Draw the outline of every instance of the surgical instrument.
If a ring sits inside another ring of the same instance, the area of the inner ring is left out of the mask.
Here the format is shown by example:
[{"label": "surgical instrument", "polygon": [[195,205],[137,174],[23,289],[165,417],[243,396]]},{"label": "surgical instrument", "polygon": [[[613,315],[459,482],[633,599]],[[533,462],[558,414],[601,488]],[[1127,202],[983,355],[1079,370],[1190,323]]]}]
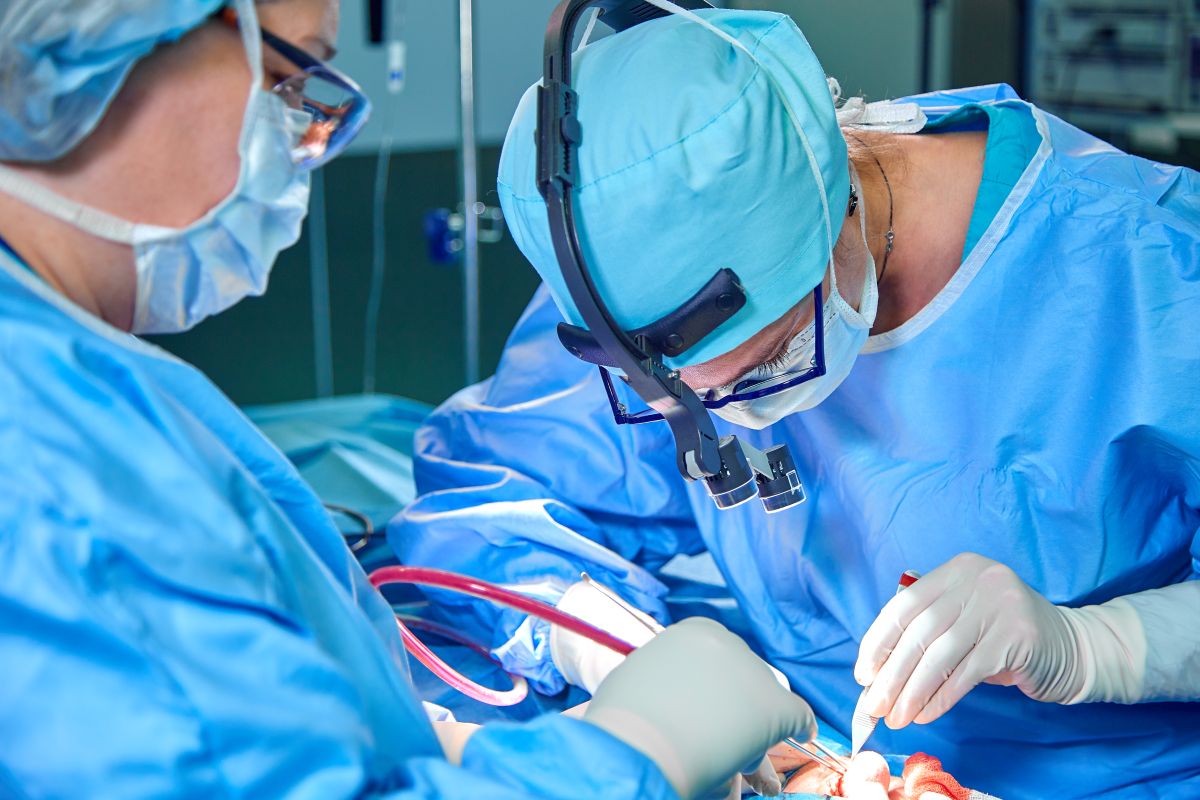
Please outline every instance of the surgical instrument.
[{"label": "surgical instrument", "polygon": [[806,745],[791,737],[784,739],[784,743],[802,753],[814,762],[840,775],[844,775],[847,771],[845,766],[840,759],[835,760],[822,754],[829,751],[817,744],[815,740],[811,743],[822,752],[811,749]]},{"label": "surgical instrument", "polygon": [[583,572],[580,577],[583,581],[594,588],[607,598],[612,601],[632,616],[641,624],[656,635],[664,630],[663,626],[649,618],[641,611],[630,604],[606,586],[590,577],[587,573]]},{"label": "surgical instrument", "polygon": [[[870,688],[868,685],[861,693],[852,716],[851,733],[852,742],[851,757],[855,756],[873,733],[878,724],[879,718],[866,712],[864,707]],[[900,577],[896,591],[896,595],[917,581],[920,577],[920,573],[912,570],[906,570]]]}]

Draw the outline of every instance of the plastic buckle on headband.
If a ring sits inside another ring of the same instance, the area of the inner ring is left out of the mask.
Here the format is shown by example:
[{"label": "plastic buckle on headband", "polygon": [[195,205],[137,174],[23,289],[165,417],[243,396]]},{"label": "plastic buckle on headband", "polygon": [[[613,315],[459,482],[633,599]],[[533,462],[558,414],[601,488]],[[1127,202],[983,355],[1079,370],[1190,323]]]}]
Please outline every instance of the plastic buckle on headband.
[{"label": "plastic buckle on headband", "polygon": [[[698,292],[669,314],[647,325],[627,332],[631,339],[646,338],[657,351],[668,357],[678,356],[698,343],[745,306],[748,297],[736,274],[730,268],[722,268]],[[557,330],[560,341],[568,351],[583,361],[605,367],[615,367],[614,363],[588,330],[568,323],[559,323]]]}]

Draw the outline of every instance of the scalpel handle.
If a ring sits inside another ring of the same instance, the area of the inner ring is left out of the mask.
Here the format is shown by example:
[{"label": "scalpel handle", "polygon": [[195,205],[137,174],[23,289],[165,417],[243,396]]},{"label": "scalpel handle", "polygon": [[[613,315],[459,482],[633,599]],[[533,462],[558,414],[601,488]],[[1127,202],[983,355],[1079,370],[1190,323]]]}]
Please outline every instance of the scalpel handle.
[{"label": "scalpel handle", "polygon": [[[871,715],[861,709],[865,702],[870,686],[862,691],[857,702],[852,718],[851,732],[852,744],[851,757],[855,756],[870,737],[877,726],[879,718]],[[921,576],[919,572],[912,570],[906,570],[900,576],[896,590],[897,594],[917,582]]]}]

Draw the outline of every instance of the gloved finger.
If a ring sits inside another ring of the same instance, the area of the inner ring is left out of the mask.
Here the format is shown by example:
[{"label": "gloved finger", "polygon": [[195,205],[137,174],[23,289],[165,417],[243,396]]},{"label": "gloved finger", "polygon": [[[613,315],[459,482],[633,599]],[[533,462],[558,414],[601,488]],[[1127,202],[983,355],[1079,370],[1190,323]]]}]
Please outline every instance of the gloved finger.
[{"label": "gloved finger", "polygon": [[986,673],[991,671],[990,666],[976,649],[972,649],[954,670],[921,711],[915,716],[914,721],[920,724],[926,724],[941,717],[987,677]]},{"label": "gloved finger", "polygon": [[977,644],[978,627],[961,620],[929,644],[888,714],[886,722],[890,728],[899,729],[914,721],[932,700],[936,693],[950,678],[956,669],[965,659],[969,659]]},{"label": "gloved finger", "polygon": [[806,743],[816,738],[818,731],[815,715],[808,703],[798,696],[780,688],[777,695],[779,703],[774,710],[777,722],[777,736],[772,737],[775,742],[790,737]]},{"label": "gloved finger", "polygon": [[866,711],[875,716],[882,717],[890,715],[903,690],[923,658],[928,646],[947,631],[958,621],[961,610],[960,604],[952,597],[943,596],[937,599],[912,620],[902,634],[892,652],[877,672],[867,696]]},{"label": "gloved finger", "polygon": [[747,785],[758,794],[767,797],[774,797],[782,792],[782,781],[769,757],[765,756],[753,772],[743,774],[742,777]]},{"label": "gloved finger", "polygon": [[855,680],[862,686],[869,686],[875,681],[876,675],[900,640],[903,633],[917,616],[943,595],[947,580],[946,573],[940,567],[888,601],[867,631],[861,642],[854,670]]}]

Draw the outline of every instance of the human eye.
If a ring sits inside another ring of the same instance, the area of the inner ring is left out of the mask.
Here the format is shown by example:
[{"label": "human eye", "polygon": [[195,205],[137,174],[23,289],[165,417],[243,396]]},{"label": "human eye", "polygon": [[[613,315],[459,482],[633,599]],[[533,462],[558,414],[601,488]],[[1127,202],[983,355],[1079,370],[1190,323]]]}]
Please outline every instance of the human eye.
[{"label": "human eye", "polygon": [[779,371],[787,364],[788,356],[788,351],[785,350],[761,365],[754,371],[769,374]]}]

